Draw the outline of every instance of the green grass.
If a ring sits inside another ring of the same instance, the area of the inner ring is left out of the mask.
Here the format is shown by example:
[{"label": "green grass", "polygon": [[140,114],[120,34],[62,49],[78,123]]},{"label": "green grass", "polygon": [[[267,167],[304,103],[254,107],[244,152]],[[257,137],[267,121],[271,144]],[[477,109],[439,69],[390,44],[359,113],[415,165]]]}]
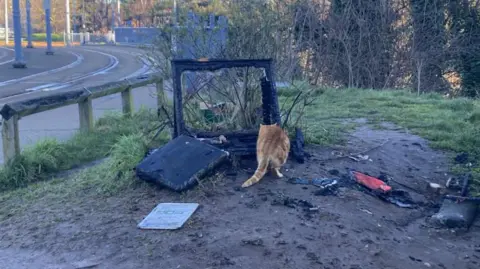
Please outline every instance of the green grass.
[{"label": "green grass", "polygon": [[[81,184],[88,189],[92,186],[97,186],[96,190],[101,193],[107,195],[112,195],[117,193],[117,192],[140,182],[132,180],[134,177],[134,168],[144,157],[149,145],[150,139],[139,132],[130,135],[122,136],[112,148],[108,159],[102,163],[89,169],[86,169],[74,175],[72,179]],[[156,142],[162,144],[168,141],[168,136],[164,131]]]},{"label": "green grass", "polygon": [[[313,88],[305,82],[295,82],[292,86],[278,89],[278,94],[279,104],[282,114],[286,114],[299,92],[303,92],[300,98],[300,104],[314,100],[311,105],[305,106],[305,112],[301,112],[303,105],[299,105],[294,108],[290,117],[287,128],[290,133],[294,133],[293,127],[298,126],[302,128],[307,143],[326,145],[340,144],[346,141],[344,134],[353,129],[356,125],[351,122],[351,118],[347,119],[342,116],[337,117],[335,113],[325,117],[325,113],[336,107],[329,108],[321,104],[326,95],[324,89],[317,88]],[[283,116],[282,121],[285,120]]]},{"label": "green grass", "polygon": [[[349,89],[323,89],[310,91],[308,84],[298,84],[294,87],[279,89],[279,104],[290,103],[300,89],[316,101],[306,108],[305,115],[300,122],[308,142],[329,145],[345,142],[346,134],[358,124],[351,119],[366,118],[372,126],[378,128],[381,122],[387,121],[395,123],[430,140],[433,147],[454,152],[468,152],[474,165],[472,170],[476,179],[480,179],[480,172],[477,161],[480,156],[480,102],[463,98],[448,100],[437,94],[417,96],[406,91],[384,91]],[[53,189],[62,184],[69,184],[73,190],[88,190],[94,188],[104,194],[113,194],[134,184],[133,168],[143,157],[149,145],[153,130],[159,123],[158,117],[148,110],[142,110],[130,117],[124,117],[118,114],[110,114],[98,121],[94,131],[90,133],[79,133],[67,142],[61,142],[51,139],[47,139],[26,150],[10,165],[0,169],[0,191],[10,190],[29,185],[36,190],[46,188],[44,183],[36,183],[52,178],[56,172],[69,169],[77,165],[108,156],[105,162],[72,175],[68,181],[52,180],[46,184],[52,184]],[[167,135],[163,132],[155,142],[159,145],[167,140]],[[301,111],[295,110],[294,119]],[[67,195],[61,191],[60,195]]]},{"label": "green grass", "polygon": [[[429,140],[431,147],[455,153],[465,152],[469,153],[470,160],[474,165],[472,169],[459,166],[453,166],[454,170],[458,172],[472,171],[476,184],[476,189],[480,190],[480,169],[479,165],[480,153],[480,101],[465,98],[445,99],[439,94],[429,94],[418,96],[413,93],[404,90],[386,91],[350,89],[326,89],[321,92],[312,106],[308,107],[305,119],[302,124],[308,131],[306,138],[311,142],[322,144],[332,144],[345,142],[344,135],[356,124],[348,123],[348,119],[366,118],[374,127],[378,127],[380,122],[391,122],[408,129],[412,132]],[[292,96],[289,89],[279,91],[280,101],[285,100],[286,96]]]},{"label": "green grass", "polygon": [[[57,172],[71,168],[91,161],[96,160],[121,151],[121,147],[125,145],[126,141],[138,140],[139,143],[145,141],[139,138],[139,134],[148,134],[158,124],[158,120],[155,114],[147,110],[141,110],[130,117],[125,117],[118,113],[110,113],[96,122],[94,131],[87,133],[78,133],[68,141],[64,142],[60,142],[54,139],[47,139],[42,141],[31,147],[27,148],[15,159],[8,165],[3,166],[0,170],[0,191],[3,191],[25,186],[31,183],[44,180],[49,179]],[[129,152],[125,152],[124,157],[127,157]],[[135,149],[138,151],[138,144]]]},{"label": "green grass", "polygon": [[431,141],[431,146],[440,149],[456,152],[469,152],[473,160],[477,160],[480,156],[480,102],[464,98],[460,98],[451,100],[445,99],[440,95],[432,94],[420,96],[404,91],[383,91],[350,89],[334,90],[329,89],[323,93],[309,110],[307,116],[308,122],[318,125],[317,130],[325,122],[330,122],[335,120],[340,123],[342,119],[366,118],[371,122],[380,122],[385,121],[394,123],[407,128],[411,131]]},{"label": "green grass", "polygon": [[[32,41],[46,41],[46,33],[33,33],[32,36]],[[63,34],[56,33],[52,33],[51,38],[52,36],[52,42],[56,42],[63,41],[64,39]]]},{"label": "green grass", "polygon": [[[58,203],[71,201],[77,199],[84,199],[85,193],[99,194],[104,197],[116,194],[122,190],[146,184],[142,181],[134,180],[134,173],[133,169],[143,158],[149,146],[153,144],[162,144],[168,141],[168,135],[164,131],[152,142],[151,135],[144,135],[149,129],[142,129],[145,125],[156,121],[150,113],[143,112],[137,114],[132,118],[127,118],[116,115],[109,116],[102,120],[101,126],[112,128],[109,130],[124,130],[115,133],[119,135],[108,134],[110,147],[104,146],[109,149],[104,152],[98,151],[98,158],[109,154],[106,160],[90,168],[82,169],[68,176],[68,181],[64,177],[52,178],[48,181],[37,180],[29,183],[28,188],[16,188],[8,191],[0,192],[0,204],[10,204],[15,206],[8,206],[0,207],[0,221],[19,213],[28,208],[32,203],[41,199],[45,201],[54,201]],[[58,142],[54,148],[66,146],[74,141],[70,141],[64,144]],[[69,163],[78,162],[77,158],[72,158]],[[41,151],[40,147],[34,147],[32,151]],[[93,149],[98,144],[91,144],[88,148]],[[47,172],[42,171],[35,175],[40,175]],[[41,178],[48,178],[47,173]],[[94,155],[89,155],[94,159]],[[130,131],[125,132],[126,128]],[[78,136],[87,136],[79,134]]]}]

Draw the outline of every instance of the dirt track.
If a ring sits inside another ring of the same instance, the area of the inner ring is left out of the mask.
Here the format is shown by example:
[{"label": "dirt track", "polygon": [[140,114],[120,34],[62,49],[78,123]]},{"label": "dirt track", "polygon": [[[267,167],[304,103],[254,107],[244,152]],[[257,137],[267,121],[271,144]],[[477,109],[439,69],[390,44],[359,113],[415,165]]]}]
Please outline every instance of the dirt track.
[{"label": "dirt track", "polygon": [[[87,189],[61,201],[41,199],[25,212],[15,214],[0,223],[0,268],[76,268],[72,265],[77,262],[97,264],[97,268],[256,268],[267,269],[286,268],[405,269],[428,268],[469,269],[480,268],[480,226],[478,222],[467,232],[434,229],[425,220],[436,211],[435,199],[431,200],[425,191],[426,182],[431,181],[443,184],[448,177],[448,158],[442,153],[431,150],[423,139],[389,125],[387,130],[375,130],[362,126],[352,134],[346,147],[330,148],[308,147],[312,156],[305,164],[299,165],[292,161],[287,164],[286,176],[307,178],[332,177],[340,179],[342,186],[336,195],[315,195],[316,186],[295,185],[268,176],[258,184],[244,190],[238,187],[253,172],[254,162],[246,162],[241,167],[251,167],[235,174],[230,170],[229,176],[206,182],[189,193],[181,195],[149,186],[143,186],[115,197],[105,198],[94,195]],[[141,231],[136,226],[158,203],[174,201],[197,202],[202,205],[180,231]],[[416,209],[406,209],[387,203],[367,194],[345,178],[347,167],[373,175],[393,179],[388,182],[394,187],[406,190],[421,206]],[[343,153],[362,152],[384,143],[388,139],[386,144],[367,153],[372,161],[356,162],[347,158],[337,159],[331,152]],[[307,210],[312,206],[319,207],[318,211]],[[395,181],[411,188],[400,187]]]}]

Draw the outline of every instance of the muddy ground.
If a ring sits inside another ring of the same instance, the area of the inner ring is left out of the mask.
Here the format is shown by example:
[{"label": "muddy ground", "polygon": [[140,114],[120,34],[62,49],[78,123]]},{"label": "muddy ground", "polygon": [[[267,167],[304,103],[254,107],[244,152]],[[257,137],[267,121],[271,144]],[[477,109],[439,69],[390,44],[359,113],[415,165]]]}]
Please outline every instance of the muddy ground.
[{"label": "muddy ground", "polygon": [[[312,156],[301,166],[291,159],[284,170],[285,177],[317,178],[322,177],[339,178],[341,186],[336,194],[318,195],[318,187],[292,184],[283,179],[278,179],[268,176],[258,184],[244,190],[238,188],[253,171],[255,162],[246,162],[241,166],[249,168],[209,182],[186,194],[182,195],[150,186],[142,186],[114,197],[105,198],[85,192],[63,201],[41,199],[31,208],[0,222],[0,268],[163,268],[242,268],[263,269],[296,268],[397,269],[416,268],[469,269],[480,268],[480,225],[478,220],[468,232],[433,228],[426,219],[438,210],[437,200],[426,192],[426,182],[445,183],[448,177],[448,159],[445,154],[430,149],[426,141],[392,125],[385,125],[386,129],[379,130],[364,126],[352,133],[346,147],[327,148],[307,147]],[[147,231],[135,227],[159,202],[182,202],[200,202],[200,207],[182,229],[174,231]],[[347,167],[387,179],[392,187],[407,190],[419,205],[416,209],[401,208],[372,196],[345,179]],[[365,152],[371,160],[357,162],[348,158],[338,158],[341,154]],[[312,207],[318,207],[318,211],[308,210]]]}]

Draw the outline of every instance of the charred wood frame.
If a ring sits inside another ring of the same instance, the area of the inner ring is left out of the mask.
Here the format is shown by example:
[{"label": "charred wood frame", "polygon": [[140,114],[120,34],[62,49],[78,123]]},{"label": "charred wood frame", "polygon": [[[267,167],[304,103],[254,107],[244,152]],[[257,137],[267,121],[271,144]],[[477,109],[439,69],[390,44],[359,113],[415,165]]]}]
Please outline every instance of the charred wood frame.
[{"label": "charred wood frame", "polygon": [[243,155],[255,154],[256,150],[256,141],[258,134],[258,130],[249,130],[236,132],[222,133],[208,132],[196,130],[189,130],[185,125],[183,113],[183,107],[181,77],[183,72],[188,71],[213,71],[226,68],[253,67],[265,70],[266,77],[260,80],[262,92],[262,106],[263,124],[281,123],[277,94],[274,79],[274,68],[272,59],[243,59],[235,60],[211,59],[207,61],[203,61],[184,59],[177,59],[172,61],[174,109],[174,123],[173,138],[183,135],[193,135],[202,140],[209,142],[213,142],[209,139],[217,138],[221,135],[225,136],[229,142],[215,145],[228,151],[232,154]]}]

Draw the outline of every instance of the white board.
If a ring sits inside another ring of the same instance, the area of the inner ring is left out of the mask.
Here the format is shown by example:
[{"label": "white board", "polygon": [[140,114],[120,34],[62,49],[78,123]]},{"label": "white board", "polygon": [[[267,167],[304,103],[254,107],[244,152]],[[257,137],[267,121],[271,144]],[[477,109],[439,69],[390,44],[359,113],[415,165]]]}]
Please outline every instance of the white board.
[{"label": "white board", "polygon": [[166,229],[171,230],[180,228],[190,217],[195,211],[198,207],[199,204],[195,203],[160,203],[137,225],[141,229]]}]

